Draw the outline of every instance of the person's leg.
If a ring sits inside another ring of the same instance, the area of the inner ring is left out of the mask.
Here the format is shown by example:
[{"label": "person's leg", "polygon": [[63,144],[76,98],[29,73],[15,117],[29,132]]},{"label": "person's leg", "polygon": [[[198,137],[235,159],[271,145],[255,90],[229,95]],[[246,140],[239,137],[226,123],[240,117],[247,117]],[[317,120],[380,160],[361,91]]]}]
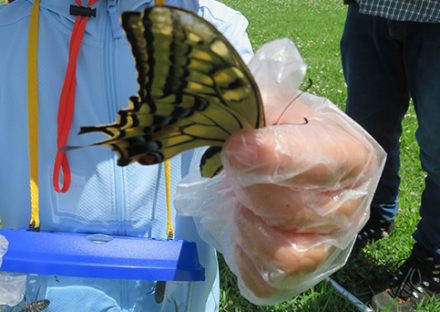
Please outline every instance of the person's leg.
[{"label": "person's leg", "polygon": [[389,290],[376,295],[372,298],[372,303],[375,308],[398,306],[405,311],[414,311],[417,304],[423,303],[432,297],[440,297],[440,82],[439,78],[440,68],[440,61],[437,54],[440,49],[440,24],[405,23],[405,39],[403,43],[403,52],[406,75],[411,96],[414,102],[419,124],[416,136],[420,146],[420,157],[423,169],[427,172],[420,210],[421,218],[416,231],[413,235],[416,241],[410,256],[399,269]]},{"label": "person's leg", "polygon": [[344,73],[347,85],[347,92],[346,113],[367,130],[385,150],[388,155],[384,170],[373,200],[372,213],[379,215],[392,222],[397,211],[397,203],[398,189],[400,181],[398,173],[400,165],[400,148],[399,139],[402,133],[401,122],[408,107],[409,98],[402,57],[402,45],[399,36],[389,32],[388,21],[382,18],[359,14],[357,5],[350,5],[341,43],[341,50]]},{"label": "person's leg", "polygon": [[416,135],[420,148],[420,157],[423,168],[427,174],[425,181],[425,189],[422,196],[420,212],[421,218],[414,236],[415,240],[426,249],[440,255],[440,78],[440,59],[438,55],[440,48],[440,24],[412,23],[407,32],[407,38],[405,42],[405,62],[410,90],[414,103],[419,125]]},{"label": "person's leg", "polygon": [[390,23],[382,18],[359,14],[357,4],[352,4],[349,8],[341,44],[342,63],[347,86],[347,95],[346,112],[370,133],[387,152],[387,161],[372,202],[370,219],[359,234],[353,249],[357,251],[364,247],[369,241],[380,239],[391,230],[394,218],[398,209],[397,199],[400,180],[398,173],[400,165],[400,145],[399,141],[402,131],[401,123],[409,104],[409,96],[403,64],[401,34],[390,29]]}]

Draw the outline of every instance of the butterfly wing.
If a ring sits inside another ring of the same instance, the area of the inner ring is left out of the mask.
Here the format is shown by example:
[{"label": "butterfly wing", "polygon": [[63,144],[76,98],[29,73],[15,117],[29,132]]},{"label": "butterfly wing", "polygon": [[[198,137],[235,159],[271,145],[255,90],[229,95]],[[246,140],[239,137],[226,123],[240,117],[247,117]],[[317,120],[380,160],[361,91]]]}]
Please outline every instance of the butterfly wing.
[{"label": "butterfly wing", "polygon": [[122,24],[132,48],[138,75],[139,90],[138,95],[130,98],[129,107],[120,111],[116,122],[108,125],[82,128],[81,133],[98,132],[106,134],[108,138],[93,145],[107,145],[117,152],[119,165],[126,165],[134,161],[147,165],[161,162],[177,154],[189,149],[202,146],[216,146],[215,153],[211,149],[202,162],[202,175],[211,176],[220,170],[221,164],[219,155],[222,145],[232,132],[246,128],[258,128],[264,126],[264,115],[260,95],[256,84],[246,65],[228,41],[210,24],[192,12],[167,6],[156,6],[141,12],[125,12],[122,17]]}]

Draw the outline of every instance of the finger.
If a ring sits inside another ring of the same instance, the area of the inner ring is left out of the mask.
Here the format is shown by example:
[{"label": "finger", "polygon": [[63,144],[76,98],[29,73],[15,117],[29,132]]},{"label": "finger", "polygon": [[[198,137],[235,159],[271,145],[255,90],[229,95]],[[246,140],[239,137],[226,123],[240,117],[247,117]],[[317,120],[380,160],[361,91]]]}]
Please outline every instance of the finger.
[{"label": "finger", "polygon": [[357,224],[363,215],[368,197],[368,192],[366,191],[348,189],[327,192],[317,191],[298,190],[286,187],[270,184],[258,184],[237,190],[237,194],[242,204],[249,208],[253,213],[265,219],[268,224],[279,227],[286,230],[293,230],[299,232],[311,232],[319,234],[328,234],[346,230]]},{"label": "finger", "polygon": [[346,186],[357,182],[368,174],[362,174],[372,161],[371,147],[367,141],[361,141],[352,136],[342,129],[332,124],[312,120],[306,125],[286,125],[273,126],[263,129],[242,131],[235,134],[226,142],[224,149],[225,168],[230,172],[241,175],[242,180],[248,178],[254,181],[260,179],[270,179],[272,184],[281,182],[285,185],[307,188],[315,187],[326,188],[332,188]]},{"label": "finger", "polygon": [[236,246],[234,252],[235,250],[235,258],[240,274],[240,276],[246,287],[252,291],[256,296],[262,298],[269,297],[274,294],[277,290],[269,285],[262,277],[251,260],[244,252],[239,246]]},{"label": "finger", "polygon": [[331,245],[326,242],[327,237],[317,234],[302,234],[291,231],[284,231],[271,227],[264,223],[262,219],[256,216],[246,208],[242,207],[238,212],[236,216],[236,234],[235,238],[237,243],[254,263],[258,263],[262,267],[269,268],[274,272],[280,270],[284,272],[288,275],[293,275],[312,272],[322,264],[328,257],[332,249]]}]

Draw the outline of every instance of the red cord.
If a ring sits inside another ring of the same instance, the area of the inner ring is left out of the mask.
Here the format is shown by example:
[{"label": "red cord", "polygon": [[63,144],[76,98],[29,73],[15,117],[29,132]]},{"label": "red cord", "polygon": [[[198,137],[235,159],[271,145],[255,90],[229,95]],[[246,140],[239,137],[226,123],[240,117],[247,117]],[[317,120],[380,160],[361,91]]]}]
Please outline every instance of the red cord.
[{"label": "red cord", "polygon": [[[58,121],[57,140],[57,153],[55,161],[53,179],[53,184],[56,191],[57,192],[65,193],[69,189],[71,182],[71,175],[66,152],[59,150],[66,145],[72,122],[74,110],[76,83],[76,70],[77,60],[84,33],[89,17],[77,16],[74,25],[71,37],[69,51],[69,58],[64,82],[59,102],[58,114],[57,123]],[[60,170],[62,170],[63,178],[63,185],[60,189]],[[89,0],[87,7],[90,7],[99,0]],[[81,0],[76,0],[77,6],[82,6]]]}]

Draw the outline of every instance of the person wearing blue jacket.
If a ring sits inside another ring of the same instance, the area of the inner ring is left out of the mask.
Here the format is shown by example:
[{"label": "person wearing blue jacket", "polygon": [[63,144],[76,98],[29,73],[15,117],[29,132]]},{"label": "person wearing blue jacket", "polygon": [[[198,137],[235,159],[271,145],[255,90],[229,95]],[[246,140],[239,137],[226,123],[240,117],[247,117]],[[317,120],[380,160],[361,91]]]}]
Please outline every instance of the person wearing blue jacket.
[{"label": "person wearing blue jacket", "polygon": [[[38,135],[39,198],[41,213],[41,231],[97,233],[126,236],[166,238],[167,223],[165,186],[163,165],[144,166],[137,164],[118,168],[116,156],[106,147],[87,148],[68,155],[71,183],[67,192],[55,192],[53,183],[57,151],[57,113],[69,56],[69,42],[76,18],[69,14],[69,6],[76,2],[67,0],[41,0],[37,57],[38,65],[39,122]],[[205,282],[167,282],[165,300],[157,304],[151,293],[155,281],[110,280],[61,276],[28,275],[26,299],[45,298],[50,300],[49,311],[178,311],[219,311],[219,273],[215,249],[202,240],[196,228],[197,219],[177,216],[172,212],[177,237],[196,242],[200,261],[206,271]],[[4,228],[18,229],[27,227],[30,213],[27,92],[28,38],[33,0],[16,0],[0,7],[0,217]],[[75,105],[70,134],[77,134],[82,126],[113,122],[117,112],[127,106],[128,98],[137,93],[136,71],[130,46],[118,20],[123,11],[139,11],[155,4],[150,0],[100,0],[95,3],[96,15],[88,20],[77,61]],[[332,211],[332,217],[345,220],[364,202],[363,197],[348,202],[344,196],[337,196],[336,185],[344,192],[359,186],[365,177],[370,177],[375,168],[369,141],[356,140],[356,136],[341,131],[340,123],[329,123],[324,126],[311,118],[311,123],[303,128],[315,130],[294,137],[306,140],[300,142],[290,139],[292,135],[286,134],[285,146],[298,150],[305,145],[313,146],[306,150],[314,157],[298,157],[298,164],[289,157],[281,157],[285,167],[277,165],[277,171],[303,167],[297,178],[288,178],[297,190],[306,185],[300,195],[289,195],[299,208],[308,207],[303,202],[311,189],[314,193],[312,198]],[[255,274],[257,260],[266,260],[276,269],[281,267],[293,275],[320,267],[331,254],[334,248],[314,248],[316,240],[324,241],[329,233],[335,233],[335,226],[324,226],[335,219],[309,213],[291,220],[297,228],[304,228],[313,219],[320,218],[320,231],[309,237],[305,234],[300,235],[301,242],[310,247],[293,266],[284,266],[284,261],[291,261],[292,254],[276,254],[262,249],[258,257],[238,252],[237,261],[245,285],[258,296],[272,296],[279,291]],[[193,11],[212,23],[232,44],[245,61],[249,61],[253,52],[246,32],[247,20],[238,12],[214,0],[170,0],[165,3]],[[264,158],[273,160],[282,150],[267,143],[260,146],[262,138],[273,135],[267,132],[257,132],[259,140],[248,133],[242,138],[236,137],[229,146],[230,151],[248,150],[250,159],[263,163]],[[171,159],[171,189],[175,191],[177,183],[190,171],[193,152],[187,152]],[[93,135],[85,136],[69,135],[69,145],[86,145],[101,138]],[[258,229],[259,216],[243,235],[251,235],[256,241],[267,242]],[[334,131],[345,144],[334,144],[315,127],[323,127],[330,132]],[[268,176],[275,170],[270,162],[259,168]],[[284,237],[286,226],[267,224]],[[358,229],[365,218],[356,215],[353,228]],[[270,191],[281,195],[292,190],[274,187]],[[235,166],[241,167],[252,162],[235,159]],[[269,207],[280,198],[265,196]],[[255,197],[269,193],[263,187]],[[322,194],[316,192],[316,186],[324,185]],[[289,237],[297,237],[294,231],[288,231]],[[251,220],[256,217],[246,212]],[[361,176],[353,182],[353,176]],[[230,156],[234,165],[234,156]]]}]

